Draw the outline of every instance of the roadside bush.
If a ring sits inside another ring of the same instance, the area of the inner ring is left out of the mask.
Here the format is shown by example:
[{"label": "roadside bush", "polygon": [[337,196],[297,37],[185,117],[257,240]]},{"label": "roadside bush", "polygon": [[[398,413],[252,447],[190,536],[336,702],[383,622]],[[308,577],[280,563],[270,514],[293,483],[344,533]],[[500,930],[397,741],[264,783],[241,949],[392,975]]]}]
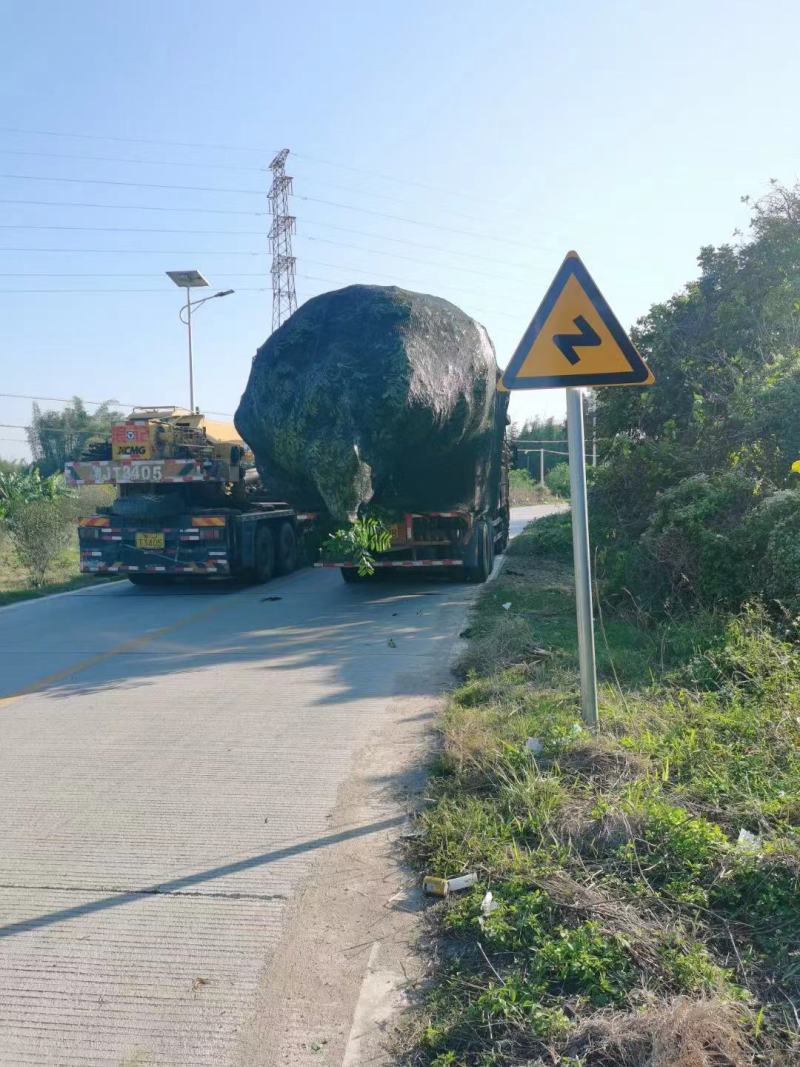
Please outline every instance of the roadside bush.
[{"label": "roadside bush", "polygon": [[553,467],[551,471],[546,474],[545,481],[549,490],[556,495],[569,500],[570,492],[569,469],[568,463],[559,463]]},{"label": "roadside bush", "polygon": [[[781,502],[780,512],[769,534],[765,550],[761,559],[761,569],[764,575],[764,594],[780,601],[794,612],[800,611],[800,493],[786,494],[794,499]],[[780,511],[776,506],[772,513]]]},{"label": "roadside bush", "polygon": [[567,512],[545,516],[540,519],[510,546],[509,556],[521,555],[546,556],[552,559],[572,559],[572,540],[571,515]]},{"label": "roadside bush", "polygon": [[76,500],[69,496],[63,496],[52,499],[12,500],[5,504],[4,526],[18,559],[28,573],[32,587],[38,588],[44,584],[49,570],[68,545],[76,517]]},{"label": "roadside bush", "polygon": [[663,493],[657,498],[651,519],[641,538],[641,546],[657,567],[652,568],[651,593],[663,595],[668,602],[696,600],[706,605],[718,604],[739,605],[752,589],[754,563],[742,535],[742,524],[747,514],[758,502],[758,488],[753,479],[735,472],[714,475],[698,474],[685,479]]},{"label": "roadside bush", "polygon": [[666,486],[674,485],[693,472],[692,465],[683,450],[673,442],[638,440],[629,436],[620,435],[609,446],[602,464],[593,470],[589,496],[589,506],[592,540],[601,550],[629,547],[637,541],[647,527],[657,498]]}]

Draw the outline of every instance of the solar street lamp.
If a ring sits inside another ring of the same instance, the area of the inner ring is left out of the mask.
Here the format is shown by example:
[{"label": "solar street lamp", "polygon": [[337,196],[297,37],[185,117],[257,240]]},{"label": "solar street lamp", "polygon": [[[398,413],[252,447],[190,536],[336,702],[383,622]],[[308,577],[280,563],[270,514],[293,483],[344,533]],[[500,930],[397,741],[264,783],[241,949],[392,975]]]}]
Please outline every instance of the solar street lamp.
[{"label": "solar street lamp", "polygon": [[197,288],[208,287],[209,283],[199,271],[192,270],[166,271],[167,274],[176,286],[186,289],[186,304],[180,309],[179,316],[182,322],[187,326],[188,341],[190,410],[193,414],[195,410],[194,399],[192,330],[192,309],[200,306],[209,300],[230,295],[235,291],[231,289],[217,292],[207,297],[192,301],[190,298],[191,290]]}]

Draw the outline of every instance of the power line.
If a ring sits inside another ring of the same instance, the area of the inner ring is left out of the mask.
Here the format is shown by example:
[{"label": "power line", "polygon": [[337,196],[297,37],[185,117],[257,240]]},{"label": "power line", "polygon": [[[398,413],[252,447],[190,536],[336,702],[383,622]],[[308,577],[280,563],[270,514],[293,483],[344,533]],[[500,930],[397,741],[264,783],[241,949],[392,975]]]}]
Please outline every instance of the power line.
[{"label": "power line", "polygon": [[[127,182],[107,179],[81,179],[50,176],[40,176],[16,174],[0,174],[0,178],[16,180],[53,182],[57,183],[110,185],[116,187],[166,189],[177,191],[200,191],[247,195],[263,195],[263,190],[256,190],[198,186],[184,186],[162,183]],[[349,204],[296,194],[296,198],[308,202],[317,203],[372,216],[385,218],[443,232],[457,233],[463,236],[526,248],[530,247],[529,243],[479,232],[467,231],[457,228],[378,211]]]},{"label": "power line", "polygon": [[193,234],[216,235],[263,236],[263,230],[251,231],[232,229],[215,230],[211,229],[192,229],[137,227],[89,226],[71,226],[59,224],[26,224],[0,224],[0,230],[34,230],[82,232],[110,232],[143,233]]},{"label": "power line", "polygon": [[[16,288],[0,289],[0,295],[68,294],[75,295],[155,294],[170,295],[172,291],[164,288],[73,288],[61,287],[59,288]],[[328,285],[342,285],[353,284],[349,278],[328,278],[298,273],[296,277],[306,280],[322,282]],[[316,265],[338,270],[346,270],[350,272],[371,275],[372,272],[314,260],[306,260]],[[511,318],[518,321],[519,316],[503,310],[495,309],[482,309],[482,313]],[[470,302],[477,291],[463,290],[450,290],[459,294],[459,298]],[[268,292],[267,287],[238,287],[236,292]],[[398,278],[390,281],[375,284],[393,284],[403,287],[417,283],[401,282]]]},{"label": "power line", "polygon": [[[469,252],[460,252],[456,250],[446,249],[421,242],[374,233],[314,220],[307,220],[311,225],[333,230],[371,238],[392,243],[397,243],[450,255],[460,258],[467,258],[472,261],[479,260],[483,262],[509,266],[513,268],[523,270],[532,265],[521,264]],[[547,248],[543,245],[536,246],[531,245],[530,247]],[[301,219],[301,225],[305,224]]]},{"label": "power line", "polygon": [[198,186],[185,186],[163,183],[130,182],[108,179],[74,178],[55,176],[44,176],[0,173],[0,178],[14,180],[41,181],[76,184],[94,184],[136,188],[143,188],[166,189],[178,191],[200,191],[249,195],[263,195],[263,190],[242,189]]},{"label": "power line", "polygon": [[[0,224],[0,230],[35,230],[81,232],[148,233],[183,234],[261,236],[260,231],[229,230],[206,230],[163,228],[111,227],[48,225],[20,225]],[[462,267],[454,264],[432,263],[428,260],[402,254],[324,238],[300,234],[302,239],[366,253],[431,266],[468,273],[495,280],[501,280],[498,276],[468,267]],[[471,260],[481,261],[482,257],[472,255]],[[437,249],[445,254],[454,254],[445,249]]]},{"label": "power line", "polygon": [[262,250],[244,251],[203,250],[171,249],[136,249],[56,248],[4,247],[0,246],[0,252],[25,253],[79,253],[102,254],[151,254],[160,255],[164,254],[187,255],[220,256],[267,256],[266,252]]},{"label": "power line", "polygon": [[154,144],[174,147],[195,148],[205,148],[228,151],[264,152],[265,148],[261,148],[203,143],[174,141],[158,139],[129,138],[116,136],[108,136],[80,133],[67,133],[60,131],[35,130],[7,127],[0,127],[0,132],[62,137],[87,140],[111,141],[123,143]]},{"label": "power line", "polygon": [[490,240],[505,244],[527,248],[531,246],[528,243],[507,238],[498,237],[492,234],[480,233],[404,217],[320,198],[309,197],[301,194],[294,194],[297,199],[308,202],[324,204],[373,216],[383,217],[389,219],[444,232],[456,233],[463,236],[485,240]]},{"label": "power line", "polygon": [[[160,288],[137,288],[125,289],[121,288],[81,289],[70,288],[34,289],[0,289],[0,294],[12,295],[17,294],[51,293],[94,294],[140,293],[145,294],[156,293],[175,296],[170,289]],[[267,287],[240,287],[237,292],[267,292]]]},{"label": "power line", "polygon": [[118,164],[169,166],[199,169],[218,169],[250,172],[267,173],[267,168],[262,167],[206,162],[192,162],[172,160],[160,160],[134,159],[123,157],[86,155],[82,154],[47,152],[36,150],[29,150],[0,148],[0,155],[29,156],[56,159],[63,159],[96,162],[105,162]]},{"label": "power line", "polygon": [[[163,227],[73,226],[59,224],[26,224],[0,224],[0,230],[136,233],[190,234],[192,235],[261,236],[263,231],[250,231],[238,229],[194,229]],[[342,227],[338,227],[312,220],[311,225],[369,237],[373,239],[409,245],[472,261],[485,262],[508,266],[513,269],[526,270],[530,265],[518,264],[473,253],[464,253],[445,248]],[[395,254],[302,233],[300,237],[307,240],[384,255]],[[430,262],[427,260],[413,260],[417,262]],[[396,258],[410,259],[409,257],[397,256]],[[449,263],[437,265],[450,267]]]},{"label": "power line", "polygon": [[98,209],[197,213],[263,217],[269,214],[265,211],[218,209],[204,207],[166,206],[115,204],[100,204],[89,202],[47,201],[0,198],[0,204],[8,204],[32,206],[74,207]]},{"label": "power line", "polygon": [[[0,295],[68,294],[74,295],[160,294],[168,295],[173,291],[163,288],[154,289],[144,288],[133,288],[129,289],[117,288],[87,289],[67,288],[45,288],[41,289],[0,289]],[[303,280],[319,282],[329,285],[343,285],[354,284],[350,279],[334,278],[298,273],[296,277]],[[473,310],[485,314],[504,317],[519,321],[519,316],[501,309],[483,308],[472,305]],[[238,287],[236,292],[268,292],[267,287]],[[313,261],[309,261],[325,267],[329,266],[335,269],[353,270],[358,273],[370,273],[372,272],[357,271],[353,268]],[[453,290],[460,294],[460,298],[472,302],[474,292],[465,290]],[[398,280],[394,279],[390,284],[398,284]]]},{"label": "power line", "polygon": [[[105,210],[124,210],[218,214],[254,217],[265,217],[269,212],[215,209],[199,207],[171,207],[159,205],[102,204],[82,201],[48,201],[0,198],[0,204],[7,204],[31,206],[87,208]],[[468,253],[403,238],[338,225],[314,219],[306,221],[316,227],[424,249],[463,258],[475,259],[510,266],[516,269],[526,269],[527,264],[520,264],[483,255],[477,256],[473,252]],[[526,247],[550,250],[551,246],[536,243]],[[101,230],[107,228],[95,227],[63,227],[71,229]],[[7,228],[35,228],[10,226]],[[188,231],[164,231],[157,232],[189,232]],[[138,228],[130,228],[131,232],[135,232]]]},{"label": "power line", "polygon": [[[157,139],[130,138],[58,131],[33,130],[9,127],[0,127],[0,132],[41,136],[47,136],[96,141],[109,141],[117,143],[142,144],[187,148],[198,148],[227,151],[240,151],[250,153],[273,154],[274,150],[261,146],[240,146],[222,145],[199,142],[186,142]],[[356,173],[361,173],[387,181],[404,185],[414,186],[449,195],[453,195],[479,203],[486,203],[485,198],[463,192],[452,186],[445,187],[423,182],[417,179],[406,178],[393,174],[385,174],[368,169],[356,167],[351,164],[344,164],[303,153],[294,152],[297,158]],[[501,200],[491,201],[505,210],[511,210]]]},{"label": "power line", "polygon": [[[36,150],[0,148],[0,155],[27,156],[51,159],[60,159],[139,166],[179,167],[198,170],[215,169],[264,174],[268,173],[268,168],[260,167],[210,162],[192,162],[173,160],[132,158],[116,156],[98,156],[75,153],[44,152]],[[303,176],[306,182],[310,180],[312,185],[324,184],[327,189],[331,188],[404,205],[412,204],[416,202],[386,193],[368,189],[355,189],[350,185],[345,185]],[[472,221],[482,221],[481,217],[441,206],[438,211]]]}]

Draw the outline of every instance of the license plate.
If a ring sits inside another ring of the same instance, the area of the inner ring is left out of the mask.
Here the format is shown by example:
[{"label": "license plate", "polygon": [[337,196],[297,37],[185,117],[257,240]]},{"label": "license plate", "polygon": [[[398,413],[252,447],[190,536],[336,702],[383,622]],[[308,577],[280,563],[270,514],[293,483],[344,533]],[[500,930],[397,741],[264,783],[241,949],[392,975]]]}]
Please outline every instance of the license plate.
[{"label": "license plate", "polygon": [[136,533],[135,538],[135,544],[136,548],[149,549],[163,549],[165,546],[165,538],[164,533]]}]

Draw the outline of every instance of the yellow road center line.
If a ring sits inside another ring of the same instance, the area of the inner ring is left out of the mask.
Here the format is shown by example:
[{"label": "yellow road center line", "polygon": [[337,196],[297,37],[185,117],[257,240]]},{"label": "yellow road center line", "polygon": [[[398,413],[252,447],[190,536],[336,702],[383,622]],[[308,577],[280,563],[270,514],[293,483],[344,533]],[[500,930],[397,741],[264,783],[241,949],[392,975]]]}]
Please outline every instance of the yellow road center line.
[{"label": "yellow road center line", "polygon": [[0,707],[25,696],[38,692],[71,676],[82,672],[117,656],[135,651],[167,635],[175,632],[186,626],[215,614],[230,605],[226,602],[197,611],[174,623],[123,643],[105,652],[80,660],[68,667],[43,677],[27,685],[0,698]]}]

